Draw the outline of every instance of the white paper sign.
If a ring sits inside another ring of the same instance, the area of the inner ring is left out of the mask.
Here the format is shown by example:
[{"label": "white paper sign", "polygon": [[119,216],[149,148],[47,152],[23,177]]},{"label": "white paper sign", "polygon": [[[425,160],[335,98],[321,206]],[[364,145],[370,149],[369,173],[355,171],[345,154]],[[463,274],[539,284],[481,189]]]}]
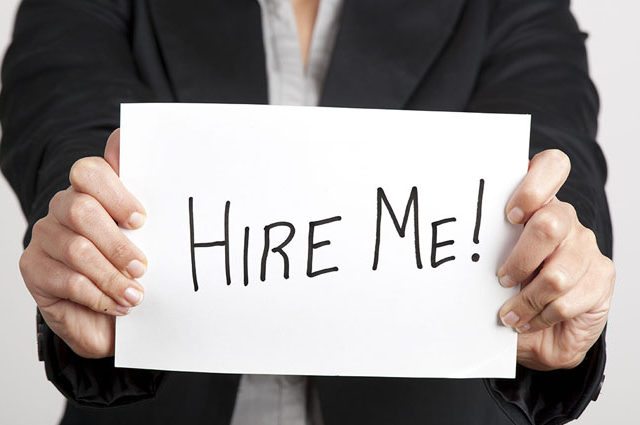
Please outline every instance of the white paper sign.
[{"label": "white paper sign", "polygon": [[515,377],[516,333],[498,324],[497,310],[515,291],[500,287],[495,272],[511,248],[520,229],[505,221],[504,206],[527,169],[530,116],[357,109],[203,104],[124,104],[121,119],[121,179],[146,207],[148,218],[144,228],[127,234],[148,256],[148,271],[141,281],[146,289],[144,303],[117,321],[116,366],[167,370],[238,373],[417,377]]}]

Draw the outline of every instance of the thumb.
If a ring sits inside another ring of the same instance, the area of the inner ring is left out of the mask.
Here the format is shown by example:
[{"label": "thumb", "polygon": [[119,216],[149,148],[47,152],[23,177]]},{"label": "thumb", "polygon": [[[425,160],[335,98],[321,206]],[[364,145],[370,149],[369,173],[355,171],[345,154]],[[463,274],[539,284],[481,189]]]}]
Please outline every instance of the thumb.
[{"label": "thumb", "polygon": [[104,154],[104,158],[114,171],[119,175],[120,143],[120,129],[118,128],[112,132],[107,141],[105,148]]}]

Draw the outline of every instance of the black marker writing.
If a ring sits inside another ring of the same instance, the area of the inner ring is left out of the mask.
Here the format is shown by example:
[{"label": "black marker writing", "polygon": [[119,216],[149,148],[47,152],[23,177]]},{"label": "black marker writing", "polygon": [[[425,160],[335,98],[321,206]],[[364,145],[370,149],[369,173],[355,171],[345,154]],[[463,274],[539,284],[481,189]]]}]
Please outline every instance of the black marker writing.
[{"label": "black marker writing", "polygon": [[243,259],[243,272],[244,286],[247,286],[249,282],[248,281],[248,257],[249,237],[250,229],[249,227],[245,227],[244,232],[244,236]]},{"label": "black marker writing", "polygon": [[438,230],[438,226],[451,222],[456,222],[455,216],[450,218],[443,219],[431,223],[432,229],[431,259],[431,267],[435,268],[446,262],[454,260],[456,256],[450,256],[436,261],[436,252],[438,248],[454,244],[454,240],[449,240],[438,242],[437,236]]},{"label": "black marker writing", "polygon": [[[476,211],[476,218],[474,230],[473,239],[474,244],[479,244],[479,236],[481,221],[482,209],[482,205],[484,189],[484,179],[480,179],[479,183],[477,204]],[[474,253],[471,258],[473,262],[478,262],[480,257],[478,253]]]},{"label": "black marker writing", "polygon": [[195,243],[194,217],[193,210],[193,197],[189,197],[188,202],[190,234],[190,250],[191,260],[192,276],[194,291],[198,291],[198,285],[196,265],[195,252],[195,248],[204,248],[220,246],[224,246],[225,250],[225,263],[226,279],[227,285],[231,285],[230,266],[229,233],[229,217],[230,203],[228,200],[225,205],[224,220],[224,240],[219,241],[200,243]]},{"label": "black marker writing", "polygon": [[[376,219],[374,255],[372,269],[377,270],[380,259],[383,209],[386,209],[395,230],[401,239],[406,237],[410,219],[412,214],[415,262],[418,269],[423,269],[420,245],[419,207],[418,187],[411,188],[401,221],[392,207],[384,190],[380,186],[376,191]],[[288,280],[290,273],[290,258],[285,249],[292,241],[296,233],[296,229],[293,223],[286,221],[278,221],[265,226],[262,250],[259,266],[259,280],[265,282],[267,278],[267,266],[270,253],[279,254],[283,262],[283,277]],[[225,247],[225,272],[227,285],[231,285],[230,254],[230,201],[225,202],[224,215],[224,239],[210,242],[196,242],[194,218],[194,197],[188,197],[190,253],[193,288],[197,292],[199,288],[196,260],[196,248]],[[330,239],[316,241],[316,230],[320,226],[342,221],[342,216],[337,215],[316,221],[308,221],[308,234],[306,249],[306,276],[312,278],[325,274],[339,271],[338,266],[314,269],[314,257],[317,249],[331,245]],[[456,259],[456,255],[442,256],[443,248],[454,244],[454,239],[440,240],[443,225],[457,221],[455,216],[431,222],[431,241],[430,264],[433,269]],[[249,225],[231,232],[234,236],[244,229],[242,249],[242,270],[244,286],[249,286],[250,264],[253,260],[249,249],[251,233]],[[485,188],[485,179],[479,179],[473,236],[473,243],[477,246],[480,242],[479,238],[482,221],[483,200]],[[288,234],[277,232],[285,239],[276,246],[272,247],[273,230],[278,228],[287,228]],[[480,254],[476,252],[471,255],[472,262],[480,261]],[[303,256],[293,256],[298,259],[303,260]],[[299,244],[292,244],[293,248]]]},{"label": "black marker writing", "polygon": [[419,226],[418,195],[417,188],[414,186],[411,190],[409,198],[405,210],[402,224],[401,226],[382,188],[377,188],[377,211],[376,234],[373,265],[372,269],[377,271],[379,256],[381,233],[381,226],[382,204],[383,202],[392,219],[394,226],[400,237],[404,238],[412,205],[413,207],[415,255],[416,257],[416,264],[418,269],[422,269],[422,265],[419,240]]},{"label": "black marker writing", "polygon": [[282,256],[284,264],[284,272],[283,274],[285,279],[289,279],[289,260],[288,255],[284,252],[284,248],[293,238],[295,234],[295,228],[292,223],[281,221],[283,222],[278,222],[267,225],[264,229],[264,246],[261,263],[260,279],[264,282],[266,279],[266,270],[267,258],[269,253],[270,243],[270,230],[276,227],[286,227],[289,229],[289,233],[286,239],[279,245],[271,250],[274,253],[278,253]]},{"label": "black marker writing", "polygon": [[308,277],[313,277],[331,272],[336,272],[339,270],[337,266],[323,269],[317,271],[313,271],[313,253],[314,249],[319,248],[323,246],[330,245],[330,241],[326,240],[318,242],[314,242],[314,232],[316,227],[319,226],[342,220],[340,216],[333,217],[317,221],[313,221],[309,223],[308,243],[307,260],[307,268],[306,273]]}]

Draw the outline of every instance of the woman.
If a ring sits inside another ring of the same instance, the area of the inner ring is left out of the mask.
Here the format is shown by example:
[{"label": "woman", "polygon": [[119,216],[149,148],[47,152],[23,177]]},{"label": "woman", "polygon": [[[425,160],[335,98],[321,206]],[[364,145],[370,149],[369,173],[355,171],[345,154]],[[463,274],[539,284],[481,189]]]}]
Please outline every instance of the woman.
[{"label": "woman", "polygon": [[[566,1],[486,0],[377,1],[195,0],[188,2],[119,0],[115,1],[25,0],[19,10],[13,42],[4,61],[0,115],[3,128],[2,169],[18,195],[30,226],[20,264],[23,277],[39,308],[39,345],[49,379],[71,400],[62,423],[227,423],[337,424],[341,423],[404,424],[432,423],[563,423],[578,416],[599,391],[604,369],[604,330],[613,287],[614,269],[611,260],[611,227],[604,190],[607,169],[595,139],[598,99],[588,76],[583,35],[577,28]],[[191,374],[113,368],[114,316],[123,315],[142,301],[144,289],[135,279],[145,273],[145,255],[125,238],[119,228],[138,228],[144,223],[145,209],[118,181],[118,132],[109,135],[118,125],[118,103],[134,101],[270,103],[532,114],[530,170],[504,209],[510,222],[525,226],[521,237],[496,275],[504,286],[526,283],[522,291],[498,310],[502,322],[519,331],[517,379],[513,380],[434,380],[418,379],[269,377]]]}]

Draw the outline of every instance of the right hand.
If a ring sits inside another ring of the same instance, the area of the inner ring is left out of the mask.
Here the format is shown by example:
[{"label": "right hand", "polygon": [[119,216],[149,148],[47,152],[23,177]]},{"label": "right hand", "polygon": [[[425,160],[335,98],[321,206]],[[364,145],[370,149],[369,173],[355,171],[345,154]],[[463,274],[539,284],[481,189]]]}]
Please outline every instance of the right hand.
[{"label": "right hand", "polygon": [[78,160],[70,170],[71,187],[57,193],[50,202],[48,214],[34,224],[31,240],[20,259],[20,270],[26,285],[49,327],[68,344],[75,353],[86,358],[100,358],[114,354],[115,316],[128,314],[129,309],[142,301],[143,287],[135,280],[144,274],[147,261],[145,256],[123,233],[120,228],[135,229],[144,223],[145,211],[141,204],[123,185],[119,178],[119,129],[112,133],[107,142],[104,157],[89,157]]}]

